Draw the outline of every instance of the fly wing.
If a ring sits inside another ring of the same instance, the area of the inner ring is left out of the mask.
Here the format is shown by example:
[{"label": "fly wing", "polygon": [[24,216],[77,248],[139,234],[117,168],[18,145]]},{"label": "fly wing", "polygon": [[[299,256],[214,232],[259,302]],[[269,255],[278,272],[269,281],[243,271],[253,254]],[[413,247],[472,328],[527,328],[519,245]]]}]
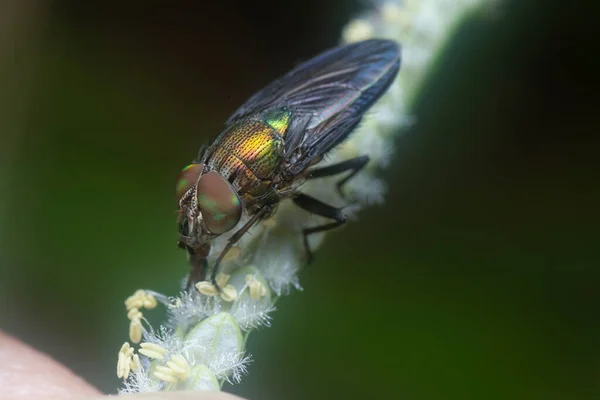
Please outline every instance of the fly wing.
[{"label": "fly wing", "polygon": [[360,120],[363,115],[386,90],[395,78],[400,66],[400,47],[396,42],[382,39],[372,39],[333,48],[302,64],[256,93],[228,119],[227,125],[271,108],[288,107],[292,112],[292,120],[286,136],[286,154],[291,157],[294,153],[294,170],[302,170],[313,158],[325,153],[344,140]]}]

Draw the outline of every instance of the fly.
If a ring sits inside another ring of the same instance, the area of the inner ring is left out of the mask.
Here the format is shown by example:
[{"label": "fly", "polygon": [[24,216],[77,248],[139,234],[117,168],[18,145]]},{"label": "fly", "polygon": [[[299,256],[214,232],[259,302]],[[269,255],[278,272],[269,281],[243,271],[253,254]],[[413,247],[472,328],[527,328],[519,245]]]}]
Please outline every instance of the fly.
[{"label": "fly", "polygon": [[341,195],[343,185],[369,163],[369,157],[364,155],[329,166],[317,167],[323,156],[345,140],[358,125],[366,111],[385,93],[395,78],[400,68],[400,47],[395,41],[380,39],[372,39],[333,48],[300,65],[252,96],[226,120],[224,129],[214,141],[200,150],[198,157],[179,174],[176,185],[176,196],[179,203],[179,247],[187,250],[191,266],[187,289],[197,282],[206,279],[207,259],[214,239],[235,229],[244,214],[250,218],[230,238],[213,265],[210,280],[219,289],[215,279],[223,257],[238,240],[256,223],[272,215],[280,201],[289,197],[299,207],[311,213],[330,219],[331,223],[303,229],[304,242],[310,263],[312,256],[307,237],[311,234],[332,229],[345,223],[346,217],[341,210],[301,192],[298,187],[303,181],[350,172],[336,184]]}]

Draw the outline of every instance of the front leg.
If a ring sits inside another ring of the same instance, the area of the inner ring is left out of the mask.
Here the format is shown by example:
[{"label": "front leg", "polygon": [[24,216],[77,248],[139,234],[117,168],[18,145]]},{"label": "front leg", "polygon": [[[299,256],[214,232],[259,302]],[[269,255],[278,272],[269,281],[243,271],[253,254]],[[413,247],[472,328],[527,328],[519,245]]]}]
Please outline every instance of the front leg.
[{"label": "front leg", "polygon": [[249,221],[244,224],[241,228],[230,237],[228,242],[224,249],[219,255],[213,266],[210,279],[211,282],[220,293],[221,289],[216,281],[216,277],[218,272],[218,268],[220,264],[224,257],[231,248],[232,246],[236,244],[247,231],[257,222],[264,216],[268,214],[271,210],[272,206],[270,205],[266,205],[261,208],[253,215]]}]

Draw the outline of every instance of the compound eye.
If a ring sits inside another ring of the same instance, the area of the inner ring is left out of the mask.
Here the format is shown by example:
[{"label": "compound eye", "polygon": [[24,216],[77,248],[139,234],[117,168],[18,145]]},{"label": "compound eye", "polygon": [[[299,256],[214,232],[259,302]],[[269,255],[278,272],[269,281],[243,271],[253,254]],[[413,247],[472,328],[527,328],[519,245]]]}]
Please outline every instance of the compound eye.
[{"label": "compound eye", "polygon": [[196,184],[204,168],[204,164],[190,164],[181,170],[177,178],[176,185],[176,200],[179,201],[186,192]]},{"label": "compound eye", "polygon": [[216,171],[210,171],[201,177],[197,187],[198,205],[207,229],[214,234],[222,234],[227,232],[234,228],[241,218],[242,212],[242,204],[237,194],[231,185]]}]

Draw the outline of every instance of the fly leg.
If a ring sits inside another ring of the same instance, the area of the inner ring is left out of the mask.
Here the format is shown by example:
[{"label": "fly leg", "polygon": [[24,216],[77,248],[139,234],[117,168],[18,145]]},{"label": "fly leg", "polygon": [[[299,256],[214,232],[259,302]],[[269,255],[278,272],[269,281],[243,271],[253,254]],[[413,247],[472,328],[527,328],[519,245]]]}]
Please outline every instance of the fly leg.
[{"label": "fly leg", "polygon": [[340,174],[347,171],[351,171],[352,172],[335,184],[337,191],[344,200],[346,197],[342,190],[343,186],[353,177],[365,167],[369,160],[369,156],[363,155],[335,164],[312,170],[307,179],[312,179],[332,176]]},{"label": "fly leg", "polygon": [[299,207],[311,213],[334,220],[333,222],[317,226],[303,229],[304,243],[308,257],[308,264],[310,264],[314,258],[308,242],[308,235],[333,229],[342,225],[346,222],[346,217],[339,207],[337,208],[304,194],[300,194],[292,200]]},{"label": "fly leg", "polygon": [[221,289],[216,282],[216,278],[219,266],[224,257],[231,248],[232,246],[236,244],[245,233],[257,222],[265,215],[267,215],[271,210],[271,206],[268,205],[263,207],[255,214],[251,218],[248,222],[247,222],[237,231],[230,237],[228,242],[224,249],[220,254],[214,264],[212,270],[210,280],[217,290],[221,292]]}]

